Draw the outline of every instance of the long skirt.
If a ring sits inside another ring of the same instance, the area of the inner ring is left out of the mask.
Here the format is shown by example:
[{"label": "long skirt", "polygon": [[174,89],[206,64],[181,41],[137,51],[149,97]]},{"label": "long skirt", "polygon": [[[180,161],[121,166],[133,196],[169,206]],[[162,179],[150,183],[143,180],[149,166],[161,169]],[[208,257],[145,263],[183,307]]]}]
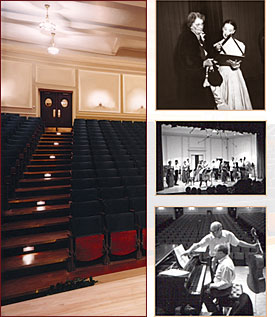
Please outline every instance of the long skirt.
[{"label": "long skirt", "polygon": [[242,72],[240,68],[234,70],[229,66],[220,66],[219,70],[223,78],[223,81],[221,85],[216,87],[211,87],[217,106],[218,110],[252,110],[252,107],[248,91]]}]

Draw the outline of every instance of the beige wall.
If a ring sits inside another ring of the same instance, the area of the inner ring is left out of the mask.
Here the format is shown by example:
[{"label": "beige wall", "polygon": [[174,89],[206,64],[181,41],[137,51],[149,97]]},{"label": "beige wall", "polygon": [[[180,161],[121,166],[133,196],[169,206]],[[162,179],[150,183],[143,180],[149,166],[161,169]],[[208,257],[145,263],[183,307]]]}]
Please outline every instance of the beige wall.
[{"label": "beige wall", "polygon": [[171,159],[173,165],[175,160],[179,161],[180,166],[186,158],[190,158],[192,154],[199,154],[203,156],[203,159],[209,163],[219,157],[223,158],[225,160],[230,160],[233,155],[236,161],[244,157],[249,161],[254,163],[257,167],[256,140],[256,136],[251,134],[249,135],[237,136],[225,139],[211,137],[213,138],[198,137],[186,135],[167,135],[164,133],[162,137],[163,143],[163,161],[165,165]]},{"label": "beige wall", "polygon": [[83,57],[75,56],[66,59],[61,56],[55,57],[44,55],[42,56],[24,52],[19,52],[4,50],[2,54],[1,88],[2,92],[1,96],[2,112],[17,113],[24,115],[40,116],[40,98],[39,89],[45,89],[73,91],[73,118],[121,119],[122,120],[146,120],[146,67],[145,62],[117,59],[113,57],[91,57],[87,56]]}]

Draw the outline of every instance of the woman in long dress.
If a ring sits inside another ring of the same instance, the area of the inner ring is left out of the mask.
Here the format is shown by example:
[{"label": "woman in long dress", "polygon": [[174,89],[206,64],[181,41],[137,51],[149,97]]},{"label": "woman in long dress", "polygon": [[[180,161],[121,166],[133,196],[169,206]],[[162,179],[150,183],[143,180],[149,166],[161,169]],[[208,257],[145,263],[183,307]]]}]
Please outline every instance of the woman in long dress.
[{"label": "woman in long dress", "polygon": [[[216,87],[211,87],[216,103],[218,110],[252,110],[252,107],[249,95],[243,75],[240,67],[241,61],[237,59],[235,60],[230,59],[225,62],[220,64],[219,71],[223,78],[223,81],[221,85]],[[228,37],[233,37],[236,31],[237,27],[236,23],[231,20],[226,20],[223,25],[222,31],[223,39],[215,44],[214,45],[215,49],[222,55],[224,52],[221,46]],[[239,49],[244,55],[245,49],[245,44],[238,40],[234,38],[234,41]]]}]

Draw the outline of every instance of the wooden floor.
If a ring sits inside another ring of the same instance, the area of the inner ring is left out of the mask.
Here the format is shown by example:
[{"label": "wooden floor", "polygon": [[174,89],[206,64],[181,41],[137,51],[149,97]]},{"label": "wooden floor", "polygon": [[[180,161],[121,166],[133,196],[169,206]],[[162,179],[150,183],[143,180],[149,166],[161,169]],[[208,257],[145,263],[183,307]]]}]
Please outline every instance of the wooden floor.
[{"label": "wooden floor", "polygon": [[93,277],[99,282],[93,286],[35,299],[1,307],[1,316],[146,316],[146,267]]}]

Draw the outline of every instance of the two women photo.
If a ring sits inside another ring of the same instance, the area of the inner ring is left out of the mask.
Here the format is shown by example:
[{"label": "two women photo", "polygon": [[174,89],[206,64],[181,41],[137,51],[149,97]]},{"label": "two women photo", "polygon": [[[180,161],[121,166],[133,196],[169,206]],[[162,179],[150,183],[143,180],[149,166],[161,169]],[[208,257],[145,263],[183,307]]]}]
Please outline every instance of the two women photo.
[{"label": "two women photo", "polygon": [[[194,110],[198,109],[237,110],[243,110],[264,109],[264,7],[261,1],[250,2],[240,1],[219,1],[215,2],[183,1],[176,2],[166,1],[158,1],[157,36],[157,55],[158,59],[157,86],[157,109],[181,109]],[[244,24],[244,19],[251,23]]]}]

